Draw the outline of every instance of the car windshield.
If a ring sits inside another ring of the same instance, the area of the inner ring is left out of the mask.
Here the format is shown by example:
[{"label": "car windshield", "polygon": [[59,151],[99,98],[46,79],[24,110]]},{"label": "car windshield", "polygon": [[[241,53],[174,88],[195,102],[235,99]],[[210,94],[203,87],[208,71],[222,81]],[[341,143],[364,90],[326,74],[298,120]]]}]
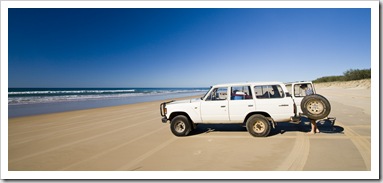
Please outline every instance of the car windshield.
[{"label": "car windshield", "polygon": [[211,85],[209,89],[201,98],[202,101],[210,91],[212,87]]}]

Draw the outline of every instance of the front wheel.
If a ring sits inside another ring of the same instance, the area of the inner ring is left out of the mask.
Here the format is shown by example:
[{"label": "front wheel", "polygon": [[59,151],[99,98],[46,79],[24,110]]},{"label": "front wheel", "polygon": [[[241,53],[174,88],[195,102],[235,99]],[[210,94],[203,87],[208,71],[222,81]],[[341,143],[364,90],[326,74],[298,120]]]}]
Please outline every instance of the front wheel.
[{"label": "front wheel", "polygon": [[176,136],[187,136],[191,130],[191,125],[187,117],[182,115],[181,115],[174,117],[171,121],[170,126],[172,133]]},{"label": "front wheel", "polygon": [[247,130],[252,136],[257,137],[267,137],[271,130],[271,126],[269,121],[262,115],[260,115],[256,114],[258,115],[253,115],[247,120],[246,125]]}]

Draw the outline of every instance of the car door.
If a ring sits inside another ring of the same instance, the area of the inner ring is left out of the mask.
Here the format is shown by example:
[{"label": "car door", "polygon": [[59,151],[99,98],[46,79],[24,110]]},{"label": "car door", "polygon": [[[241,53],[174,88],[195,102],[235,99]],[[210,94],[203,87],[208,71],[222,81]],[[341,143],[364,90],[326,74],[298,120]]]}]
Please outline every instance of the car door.
[{"label": "car door", "polygon": [[250,86],[234,86],[230,88],[231,92],[231,94],[229,102],[229,113],[230,121],[233,123],[239,122],[243,122],[246,116],[251,112],[255,110],[254,102]]},{"label": "car door", "polygon": [[213,88],[204,101],[201,101],[201,118],[203,123],[226,123],[230,122],[229,118],[228,101],[228,87],[216,87],[218,88]]},{"label": "car door", "polygon": [[297,114],[302,113],[301,107],[300,105],[302,100],[306,95],[305,91],[300,87],[303,85],[305,85],[311,90],[315,93],[314,87],[313,87],[311,83],[297,83],[299,84],[294,84],[292,85],[293,89],[293,98],[297,107]]},{"label": "car door", "polygon": [[293,100],[289,97],[285,95],[285,93],[280,85],[260,85],[254,87],[254,91],[256,98],[255,105],[256,111],[262,111],[268,113],[276,122],[289,121],[290,117],[294,115],[294,105]]}]

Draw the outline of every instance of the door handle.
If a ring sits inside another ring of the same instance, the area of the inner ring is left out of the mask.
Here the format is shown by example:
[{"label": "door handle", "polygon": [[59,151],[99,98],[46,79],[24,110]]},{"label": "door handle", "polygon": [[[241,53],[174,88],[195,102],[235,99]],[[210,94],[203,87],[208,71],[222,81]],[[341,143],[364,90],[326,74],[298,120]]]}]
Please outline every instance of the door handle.
[{"label": "door handle", "polygon": [[279,105],[279,107],[285,107],[290,105],[287,104],[283,104]]},{"label": "door handle", "polygon": [[225,106],[221,106],[221,108],[227,107]]},{"label": "door handle", "polygon": [[248,107],[253,107],[253,105],[248,105]]}]

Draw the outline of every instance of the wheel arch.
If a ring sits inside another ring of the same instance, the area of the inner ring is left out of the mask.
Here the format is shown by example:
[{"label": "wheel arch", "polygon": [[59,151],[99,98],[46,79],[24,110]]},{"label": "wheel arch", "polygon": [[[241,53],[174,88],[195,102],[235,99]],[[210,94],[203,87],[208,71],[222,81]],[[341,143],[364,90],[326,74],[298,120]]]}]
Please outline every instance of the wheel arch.
[{"label": "wheel arch", "polygon": [[180,111],[175,111],[177,112],[173,112],[169,115],[169,119],[171,122],[173,118],[179,115],[184,115],[186,118],[187,116],[187,118],[192,125],[194,123],[190,117],[186,112]]},{"label": "wheel arch", "polygon": [[271,115],[266,112],[262,111],[253,111],[255,112],[250,112],[245,118],[243,122],[243,126],[246,126],[246,123],[248,119],[249,118],[253,115],[260,114],[258,115],[262,115],[267,118],[272,125],[273,128],[275,128],[275,122],[271,116]]}]

